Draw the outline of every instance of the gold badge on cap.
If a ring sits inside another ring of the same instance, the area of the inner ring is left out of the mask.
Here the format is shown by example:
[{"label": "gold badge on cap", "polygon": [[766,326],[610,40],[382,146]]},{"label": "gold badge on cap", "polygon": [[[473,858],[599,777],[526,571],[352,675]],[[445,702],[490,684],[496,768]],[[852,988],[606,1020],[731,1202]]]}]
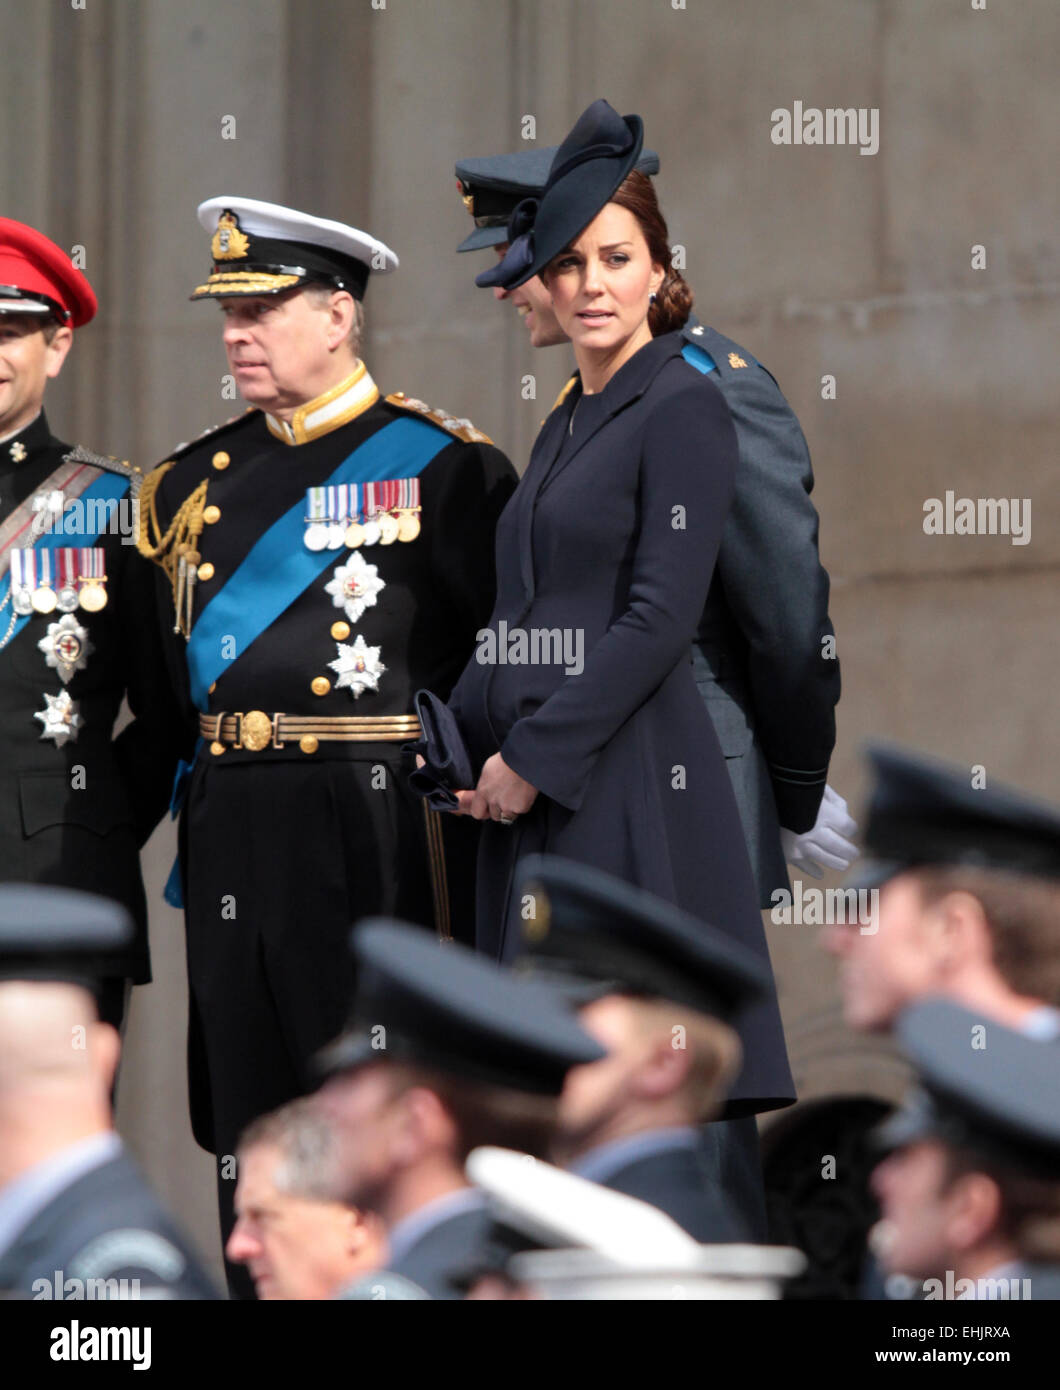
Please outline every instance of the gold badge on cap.
[{"label": "gold badge on cap", "polygon": [[222,213],[218,221],[218,225],[211,242],[211,253],[215,261],[245,258],[249,250],[249,241],[246,235],[240,230],[237,215],[226,209]]},{"label": "gold badge on cap", "polygon": [[732,368],[746,368],[748,364],[740,355],[735,352],[730,352],[728,357],[729,363]]}]

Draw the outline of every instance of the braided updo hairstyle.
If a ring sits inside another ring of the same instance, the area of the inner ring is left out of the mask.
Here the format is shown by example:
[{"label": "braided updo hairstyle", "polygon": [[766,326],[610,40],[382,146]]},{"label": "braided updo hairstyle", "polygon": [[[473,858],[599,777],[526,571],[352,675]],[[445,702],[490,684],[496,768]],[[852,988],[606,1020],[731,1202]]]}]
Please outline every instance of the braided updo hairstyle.
[{"label": "braided updo hairstyle", "polygon": [[652,182],[646,175],[634,169],[625,179],[610,200],[631,212],[637,220],[647,243],[652,261],[664,268],[665,275],[648,314],[648,325],[654,337],[682,328],[686,322],[693,307],[694,293],[679,271],[673,268],[667,225],[661,212]]}]

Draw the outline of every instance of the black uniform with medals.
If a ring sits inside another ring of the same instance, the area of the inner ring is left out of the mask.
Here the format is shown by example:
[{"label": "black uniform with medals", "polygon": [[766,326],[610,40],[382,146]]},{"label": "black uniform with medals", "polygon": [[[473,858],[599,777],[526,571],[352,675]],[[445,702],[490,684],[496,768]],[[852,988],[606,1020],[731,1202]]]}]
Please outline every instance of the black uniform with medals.
[{"label": "black uniform with medals", "polygon": [[[136,938],[119,962],[126,976],[139,983],[150,979],[145,900],[138,853],[168,805],[176,759],[188,743],[166,673],[155,619],[154,572],[136,552],[131,526],[128,544],[120,533],[103,534],[98,541],[105,555],[105,606],[96,610],[34,612],[0,652],[0,880],[62,885],[105,895],[125,905],[137,925]],[[73,450],[53,436],[43,413],[0,447],[0,496],[4,518],[34,496]],[[124,463],[79,449],[77,456],[85,461],[79,483],[111,476],[127,480],[123,504],[137,496],[140,472]],[[107,993],[104,1014],[116,1023],[121,1017],[121,989]],[[39,644],[58,641],[70,665],[51,664]],[[114,729],[125,696],[134,717],[115,738]],[[0,642],[12,623],[10,591],[0,616]],[[67,544],[75,548],[91,540],[72,531]],[[29,544],[24,534],[14,544]]]},{"label": "black uniform with medals", "polygon": [[[146,486],[144,515],[156,545],[183,504],[205,483],[190,632],[266,531],[351,454],[395,421],[414,419],[435,435],[437,451],[420,473],[420,530],[416,538],[334,549],[320,575],[227,664],[206,694],[203,733],[184,796],[180,835],[190,988],[190,1082],[194,1132],[199,1143],[221,1155],[233,1152],[239,1132],[250,1119],[288,1100],[305,1086],[304,1063],[344,1022],[351,985],[347,938],[352,920],[385,913],[445,931],[445,905],[436,899],[444,835],[450,927],[469,925],[477,826],[462,818],[427,816],[405,783],[414,761],[402,746],[415,735],[332,742],[322,732],[261,740],[248,717],[235,747],[236,713],[321,718],[407,719],[417,689],[449,690],[469,656],[493,601],[493,527],[517,480],[505,456],[469,425],[399,396],[378,401],[367,373],[359,369],[325,426],[306,430],[320,406],[310,401],[291,430],[256,409],[186,447]],[[185,637],[173,632],[175,603],[170,585],[160,576],[171,669],[190,711],[192,702]]]}]

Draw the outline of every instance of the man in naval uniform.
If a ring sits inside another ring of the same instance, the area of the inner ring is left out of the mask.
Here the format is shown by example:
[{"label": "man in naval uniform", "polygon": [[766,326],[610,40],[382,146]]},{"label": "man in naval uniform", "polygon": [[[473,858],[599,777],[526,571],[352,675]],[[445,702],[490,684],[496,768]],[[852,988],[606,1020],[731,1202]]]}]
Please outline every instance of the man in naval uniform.
[{"label": "man in naval uniform", "polygon": [[199,222],[212,236],[213,271],[191,298],[218,303],[229,366],[251,410],[175,452],[144,481],[141,550],[162,566],[164,616],[174,681],[197,718],[201,739],[183,794],[180,840],[190,991],[190,1075],[193,1128],[198,1142],[218,1155],[222,1224],[227,1236],[234,1182],[224,1163],[246,1123],[299,1093],[307,1059],[341,1028],[350,994],[349,924],[367,913],[392,913],[448,936],[454,932],[448,890],[470,892],[473,856],[466,853],[447,884],[442,827],[405,786],[414,758],[402,748],[420,732],[411,705],[419,688],[447,693],[469,657],[494,599],[494,525],[517,480],[509,462],[472,424],[397,392],[383,399],[359,354],[368,274],[392,271],[398,259],[382,242],[352,227],[267,203],[222,195],[199,206]]},{"label": "man in naval uniform", "polygon": [[[53,437],[43,406],[46,384],[59,375],[77,331],[92,320],[98,305],[90,284],[57,245],[29,226],[0,218],[0,880],[63,884],[111,897],[127,907],[137,931],[104,987],[101,1016],[120,1028],[129,982],[150,979],[140,848],[165,810],[182,741],[177,710],[166,675],[154,619],[154,575],[135,550],[134,502],[141,482],[140,470]],[[115,738],[113,729],[125,695],[135,717]]]},{"label": "man in naval uniform", "polygon": [[335,1129],[342,1154],[342,1199],[378,1213],[386,1226],[389,1248],[386,1269],[365,1276],[339,1296],[357,1300],[423,1297],[451,1300],[464,1296],[458,1272],[483,1257],[490,1226],[483,1195],[471,1186],[464,1169],[470,1151],[489,1143],[541,1158],[551,1138],[564,1081],[571,1068],[600,1061],[605,1051],[577,1021],[562,990],[521,977],[456,942],[446,948],[406,923],[374,920],[359,923],[352,934],[358,982],[347,1028],[317,1058],[317,1073],[326,1080],[318,1101]]},{"label": "man in naval uniform", "polygon": [[873,1174],[873,1186],[881,1203],[879,1259],[890,1276],[905,1276],[917,1297],[929,1300],[952,1298],[1057,1300],[1060,1296],[1060,1077],[1055,1046],[999,1024],[987,1013],[938,998],[918,1001],[898,1016],[896,1037],[917,1071],[919,1087],[877,1133],[880,1144],[888,1153]]},{"label": "man in naval uniform", "polygon": [[519,867],[526,941],[518,968],[564,985],[584,1025],[609,1051],[603,1062],[572,1071],[564,1088],[553,1152],[556,1161],[574,1173],[661,1208],[699,1243],[729,1243],[761,1237],[747,1213],[754,1210],[754,1193],[733,1186],[732,1174],[722,1174],[717,1147],[704,1141],[699,1125],[718,1116],[740,1066],[740,1041],[731,1023],[769,987],[768,974],[757,958],[689,914],[592,867],[546,854],[523,859]]},{"label": "man in naval uniform", "polygon": [[0,885],[0,1295],[37,1299],[159,1298],[210,1299],[216,1296],[196,1256],[131,1159],[113,1128],[110,1095],[121,1046],[116,1029],[99,1019],[97,1003],[101,981],[113,977],[135,934],[130,916],[119,904],[73,890],[32,885]]}]

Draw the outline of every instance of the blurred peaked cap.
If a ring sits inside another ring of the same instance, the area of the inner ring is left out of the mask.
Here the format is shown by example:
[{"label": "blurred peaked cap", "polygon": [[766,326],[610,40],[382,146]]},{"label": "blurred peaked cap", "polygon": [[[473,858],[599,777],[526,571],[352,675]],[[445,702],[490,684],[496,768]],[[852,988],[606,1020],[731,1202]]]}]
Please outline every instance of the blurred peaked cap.
[{"label": "blurred peaked cap", "polygon": [[[540,196],[543,192],[558,146],[525,149],[508,154],[462,159],[455,164],[458,189],[475,224],[474,229],[457,248],[458,252],[470,251],[505,243],[508,239],[508,223],[517,204],[528,196]],[[660,166],[659,156],[653,151],[643,149],[635,167],[647,176],[656,175]]]},{"label": "blurred peaked cap", "polygon": [[895,1027],[899,1044],[916,1069],[919,1086],[902,1108],[876,1131],[880,1146],[891,1150],[933,1136],[954,1147],[969,1149],[1002,1164],[1036,1172],[1060,1182],[1060,1046],[1017,1032],[944,998],[918,1001],[902,1012]]},{"label": "blurred peaked cap", "polygon": [[583,1028],[559,991],[523,978],[456,943],[441,944],[425,929],[386,919],[367,919],[355,926],[351,939],[357,978],[350,1026],[316,1058],[318,1076],[326,1076],[376,1061],[411,1061],[451,1075],[534,1093],[558,1096],[569,1068],[602,1059],[606,1052]]},{"label": "blurred peaked cap", "polygon": [[536,897],[536,914],[524,922],[525,966],[548,977],[564,974],[578,982],[609,984],[610,991],[661,997],[728,1022],[767,990],[771,979],[765,963],[723,933],[669,903],[596,868],[554,856],[540,855],[524,858],[516,868],[520,894]]},{"label": "blurred peaked cap", "polygon": [[525,1238],[524,1248],[586,1248],[631,1267],[659,1260],[687,1258],[698,1253],[698,1244],[671,1218],[650,1204],[602,1186],[519,1152],[484,1146],[471,1152],[466,1165],[466,1176],[487,1195],[490,1211],[496,1222]]},{"label": "blurred peaked cap", "polygon": [[0,313],[20,313],[54,317],[61,325],[79,328],[94,318],[98,306],[96,296],[84,274],[73,266],[68,254],[46,236],[26,224],[7,218],[0,218]]},{"label": "blurred peaked cap", "polygon": [[93,988],[105,977],[122,974],[120,958],[134,940],[134,927],[130,915],[122,905],[100,896],[60,887],[18,883],[0,885],[0,981],[24,980],[66,982]]},{"label": "blurred peaked cap", "polygon": [[603,99],[595,101],[584,111],[557,151],[540,199],[526,198],[514,209],[509,229],[510,246],[501,262],[475,277],[478,287],[514,288],[536,275],[592,222],[627,176],[636,167],[643,145],[643,123],[638,115],[621,116]]},{"label": "blurred peaked cap", "polygon": [[348,291],[361,301],[370,273],[388,273],[398,267],[398,257],[382,241],[352,226],[311,215],[281,205],[233,195],[222,195],[205,200],[196,210],[201,227],[211,233],[212,275],[189,296],[193,299],[272,294],[309,283],[320,283]]},{"label": "blurred peaked cap", "polygon": [[[877,886],[899,872],[922,865],[960,865],[1060,880],[1060,809],[988,779],[985,787],[972,787],[970,769],[954,766],[890,745],[876,743],[865,750],[874,775],[863,842],[874,859],[854,871],[855,886]],[[861,883],[865,876],[874,878],[874,883]]]}]

